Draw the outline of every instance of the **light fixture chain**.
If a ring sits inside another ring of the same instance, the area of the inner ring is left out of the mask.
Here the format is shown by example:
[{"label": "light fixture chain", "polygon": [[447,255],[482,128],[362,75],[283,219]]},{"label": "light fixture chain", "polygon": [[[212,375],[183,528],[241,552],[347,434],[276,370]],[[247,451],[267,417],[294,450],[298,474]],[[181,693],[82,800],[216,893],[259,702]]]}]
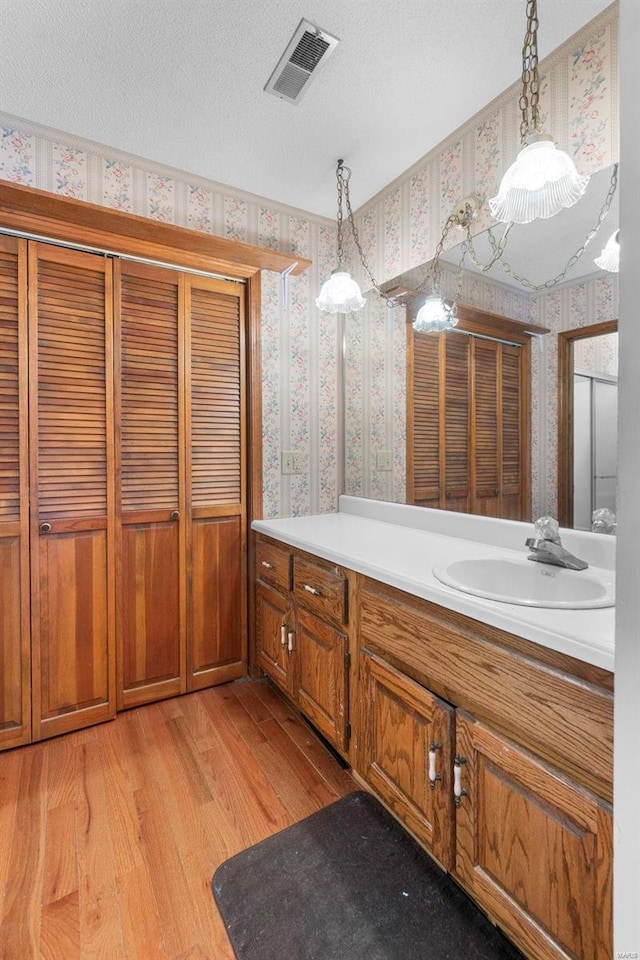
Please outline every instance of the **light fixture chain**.
[{"label": "light fixture chain", "polygon": [[475,266],[485,272],[497,261],[508,275],[517,282],[533,291],[540,291],[551,288],[563,280],[575,264],[579,261],[598,231],[609,212],[612,201],[617,188],[618,170],[617,162],[613,168],[609,188],[598,217],[597,223],[587,234],[583,243],[570,258],[562,271],[553,278],[541,284],[536,284],[515,272],[508,263],[501,257],[502,249],[493,235],[491,228],[487,232],[494,254],[490,264],[484,265],[477,260],[469,232],[467,240],[469,247],[470,257]]},{"label": "light fixture chain", "polygon": [[338,160],[337,171],[336,175],[337,179],[337,196],[338,200],[337,213],[337,269],[342,270],[344,256],[343,249],[343,187],[344,179],[343,174],[344,166],[342,160]]},{"label": "light fixture chain", "polygon": [[537,38],[538,23],[537,8],[537,0],[527,0],[527,26],[522,53],[522,92],[519,103],[522,115],[520,128],[521,142],[524,144],[529,133],[534,132],[538,128],[539,114],[538,110],[539,98],[539,84]]},{"label": "light fixture chain", "polygon": [[[364,254],[355,222],[354,216],[350,200],[349,181],[351,170],[343,165],[339,167],[339,178],[343,184],[345,202],[348,218],[350,224],[355,245],[357,249],[364,270],[377,293],[381,296],[386,299],[385,294],[380,288],[372,273]],[[348,171],[347,176],[340,174],[344,170]],[[386,301],[392,305],[393,307],[393,301]]]}]

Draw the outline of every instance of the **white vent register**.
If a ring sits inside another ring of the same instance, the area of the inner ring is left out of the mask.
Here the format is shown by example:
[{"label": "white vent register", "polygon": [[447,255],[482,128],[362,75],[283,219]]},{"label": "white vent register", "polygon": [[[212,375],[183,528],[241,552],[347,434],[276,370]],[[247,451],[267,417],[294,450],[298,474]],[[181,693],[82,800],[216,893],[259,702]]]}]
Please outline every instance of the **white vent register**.
[{"label": "white vent register", "polygon": [[303,18],[264,88],[265,91],[294,104],[298,102],[311,81],[321,70],[340,40]]}]

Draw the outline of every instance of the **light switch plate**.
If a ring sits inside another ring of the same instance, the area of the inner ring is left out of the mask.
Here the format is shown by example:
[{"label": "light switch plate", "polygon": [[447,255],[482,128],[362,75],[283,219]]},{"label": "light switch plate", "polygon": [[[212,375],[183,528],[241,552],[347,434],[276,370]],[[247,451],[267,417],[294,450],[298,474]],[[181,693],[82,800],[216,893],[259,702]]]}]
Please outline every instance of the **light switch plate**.
[{"label": "light switch plate", "polygon": [[302,474],[304,467],[304,454],[296,451],[282,451],[282,475],[298,475]]},{"label": "light switch plate", "polygon": [[376,454],[376,470],[382,472],[391,471],[393,467],[393,457],[391,451],[378,451]]}]

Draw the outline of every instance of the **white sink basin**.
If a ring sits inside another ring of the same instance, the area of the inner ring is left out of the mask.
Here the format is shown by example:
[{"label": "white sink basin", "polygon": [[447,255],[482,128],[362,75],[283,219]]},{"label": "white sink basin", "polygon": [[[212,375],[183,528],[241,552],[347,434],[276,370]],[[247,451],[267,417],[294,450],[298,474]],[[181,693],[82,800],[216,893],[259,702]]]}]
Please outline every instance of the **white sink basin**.
[{"label": "white sink basin", "polygon": [[575,609],[615,606],[614,577],[603,577],[590,570],[574,571],[552,565],[529,561],[525,558],[518,560],[498,558],[480,558],[454,561],[447,566],[433,568],[433,574],[441,582],[460,591],[491,600],[536,607]]}]

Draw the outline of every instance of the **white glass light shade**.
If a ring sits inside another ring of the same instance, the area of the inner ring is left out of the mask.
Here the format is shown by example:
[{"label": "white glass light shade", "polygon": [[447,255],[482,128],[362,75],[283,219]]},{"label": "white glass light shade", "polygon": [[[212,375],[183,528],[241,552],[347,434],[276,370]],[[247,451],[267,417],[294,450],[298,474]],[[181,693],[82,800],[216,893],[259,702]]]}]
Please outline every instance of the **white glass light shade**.
[{"label": "white glass light shade", "polygon": [[413,323],[414,329],[420,332],[438,332],[450,329],[456,326],[458,322],[453,305],[448,305],[440,296],[430,295],[419,311]]},{"label": "white glass light shade", "polygon": [[577,202],[585,192],[590,177],[579,175],[571,158],[565,153],[557,148],[553,140],[546,135],[536,135],[540,138],[526,145],[504,175],[497,196],[488,200],[492,217],[503,222],[528,223],[536,219],[547,219]]},{"label": "white glass light shade", "polygon": [[619,232],[617,229],[611,236],[607,242],[599,257],[594,259],[595,264],[602,269],[610,272],[619,273],[620,248],[619,239]]},{"label": "white glass light shade", "polygon": [[348,313],[355,312],[363,308],[366,302],[356,281],[352,279],[349,273],[345,271],[335,270],[329,279],[323,284],[319,296],[316,300],[316,305],[321,311],[333,314],[338,313]]}]

